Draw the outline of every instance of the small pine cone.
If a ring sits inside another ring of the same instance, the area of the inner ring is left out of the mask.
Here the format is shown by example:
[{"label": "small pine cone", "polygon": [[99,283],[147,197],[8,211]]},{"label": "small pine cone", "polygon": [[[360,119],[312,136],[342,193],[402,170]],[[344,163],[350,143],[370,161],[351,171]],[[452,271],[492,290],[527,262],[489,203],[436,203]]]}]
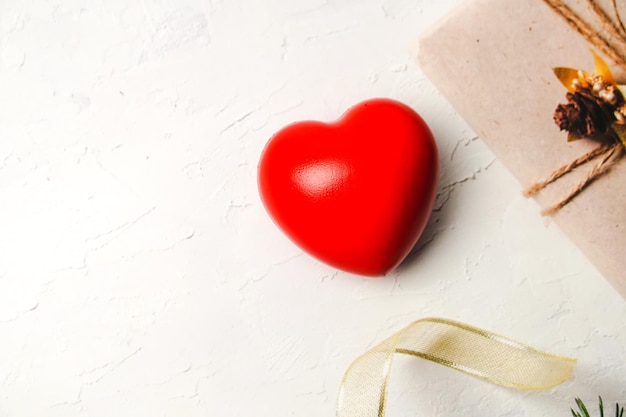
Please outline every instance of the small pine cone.
[{"label": "small pine cone", "polygon": [[594,95],[587,89],[581,89],[574,93],[566,93],[567,104],[559,104],[556,109],[554,115],[554,120],[561,130],[565,130],[572,133],[577,136],[586,137],[605,134],[609,131],[612,123],[616,120],[614,114],[615,106],[607,103]]}]

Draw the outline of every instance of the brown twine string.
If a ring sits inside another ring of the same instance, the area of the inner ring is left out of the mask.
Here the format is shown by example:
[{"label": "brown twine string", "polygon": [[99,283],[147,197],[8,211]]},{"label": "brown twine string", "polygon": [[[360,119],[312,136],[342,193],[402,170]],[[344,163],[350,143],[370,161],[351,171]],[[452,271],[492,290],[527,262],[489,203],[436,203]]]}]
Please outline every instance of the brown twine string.
[{"label": "brown twine string", "polygon": [[620,15],[619,9],[617,5],[617,0],[612,0],[612,3],[614,11],[615,12],[618,23],[621,30],[622,36],[626,36],[626,28],[621,18],[621,13]]},{"label": "brown twine string", "polygon": [[542,211],[542,215],[551,215],[555,213],[571,201],[591,183],[606,173],[621,157],[623,153],[624,147],[621,143],[616,143],[609,148],[609,150],[604,153],[602,158],[594,168],[588,172],[587,176],[580,181],[569,193],[558,202],[552,206]]},{"label": "brown twine string", "polygon": [[[595,0],[587,0],[587,4],[591,9],[600,19],[604,28],[609,32],[609,39],[619,43],[622,50],[626,46],[626,40],[618,27],[615,23],[598,4]],[[613,0],[613,11],[618,22],[623,26],[617,6],[616,0]],[[620,58],[624,58],[624,55],[618,54]],[[617,48],[610,48],[614,50]],[[609,43],[607,39],[607,44]]]},{"label": "brown twine string", "polygon": [[593,149],[587,153],[562,166],[554,171],[547,177],[539,181],[524,191],[524,196],[529,197],[535,194],[548,185],[579,166],[594,159],[598,156],[604,153],[613,146],[609,144],[603,144]]},{"label": "brown twine string", "polygon": [[[549,176],[537,182],[524,191],[524,195],[529,196],[535,194],[557,179],[570,172],[577,167],[602,155],[602,159],[583,179],[555,204],[542,211],[542,215],[550,215],[555,213],[571,201],[591,183],[606,173],[620,159],[624,152],[624,146],[619,140],[613,145],[601,145],[552,172]],[[586,22],[561,0],[543,0],[547,5],[558,14],[574,29],[595,47],[621,67],[626,68],[626,58],[610,45],[609,41],[596,32],[590,24]],[[613,10],[619,26],[603,11],[595,1],[587,0],[588,7],[597,15],[606,31],[610,34],[612,40],[620,43],[622,48],[626,48],[626,29],[620,15],[616,0],[612,0]]]},{"label": "brown twine string", "polygon": [[[596,32],[590,24],[586,22],[561,0],[544,0],[544,2],[558,14],[575,30],[579,33],[605,55],[621,66],[626,67],[626,58],[620,54],[610,45],[609,41]],[[617,33],[616,39],[622,43],[626,42],[623,36],[619,36],[619,31],[615,31],[615,26],[611,20],[599,7],[594,1],[588,0],[588,3],[602,21],[606,29],[614,35]],[[619,14],[616,3],[614,3],[614,11],[620,21]]]}]

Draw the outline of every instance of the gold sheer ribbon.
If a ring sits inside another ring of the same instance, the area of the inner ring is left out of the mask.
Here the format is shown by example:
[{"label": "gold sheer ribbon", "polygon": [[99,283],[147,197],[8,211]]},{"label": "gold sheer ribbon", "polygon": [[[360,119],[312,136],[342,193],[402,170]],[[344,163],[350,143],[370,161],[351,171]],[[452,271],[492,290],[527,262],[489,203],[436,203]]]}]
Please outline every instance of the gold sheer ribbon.
[{"label": "gold sheer ribbon", "polygon": [[414,322],[385,340],[355,360],[346,371],[341,385],[338,401],[337,417],[383,417],[385,412],[386,392],[394,355],[400,353],[423,358],[458,370],[496,384],[526,390],[541,390],[553,387],[567,380],[572,374],[576,360],[548,353],[490,332],[461,323],[439,318],[428,318]]}]

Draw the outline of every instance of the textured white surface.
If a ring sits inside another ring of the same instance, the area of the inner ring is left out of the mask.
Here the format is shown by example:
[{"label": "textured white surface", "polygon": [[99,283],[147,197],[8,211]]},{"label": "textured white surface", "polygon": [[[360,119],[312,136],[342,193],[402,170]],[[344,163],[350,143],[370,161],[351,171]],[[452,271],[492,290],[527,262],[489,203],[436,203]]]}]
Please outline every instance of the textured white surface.
[{"label": "textured white surface", "polygon": [[[594,403],[598,394],[608,402],[626,399],[626,304],[552,223],[540,217],[536,205],[520,196],[519,186],[423,75],[407,51],[419,33],[459,2],[414,0],[281,0],[81,1],[7,0],[0,3],[0,416],[333,416],[340,378],[351,361],[373,344],[417,318],[437,315],[464,321],[580,360],[574,379],[549,392],[527,393],[496,387],[424,361],[399,357],[393,372],[388,415],[567,416],[575,395]],[[420,112],[433,129],[439,143],[442,172],[438,205],[414,255],[388,278],[376,280],[340,273],[306,256],[279,232],[263,210],[256,189],[256,163],[266,140],[284,124],[303,119],[332,120],[357,101],[379,95],[399,99]]]}]

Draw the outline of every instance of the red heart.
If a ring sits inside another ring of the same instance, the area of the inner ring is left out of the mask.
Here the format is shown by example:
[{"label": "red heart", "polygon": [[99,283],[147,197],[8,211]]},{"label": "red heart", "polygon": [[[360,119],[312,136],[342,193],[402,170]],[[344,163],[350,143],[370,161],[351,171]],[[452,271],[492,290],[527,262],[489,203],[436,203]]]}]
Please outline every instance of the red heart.
[{"label": "red heart", "polygon": [[421,117],[410,108],[398,102],[387,99],[374,99],[358,104],[349,110],[336,122],[329,124],[313,121],[306,121],[288,125],[273,136],[267,144],[261,156],[258,173],[259,190],[263,202],[272,219],[299,247],[320,260],[339,269],[366,276],[378,276],[386,274],[400,264],[416,243],[426,224],[435,199],[438,175],[438,160],[436,144],[431,132]]}]

